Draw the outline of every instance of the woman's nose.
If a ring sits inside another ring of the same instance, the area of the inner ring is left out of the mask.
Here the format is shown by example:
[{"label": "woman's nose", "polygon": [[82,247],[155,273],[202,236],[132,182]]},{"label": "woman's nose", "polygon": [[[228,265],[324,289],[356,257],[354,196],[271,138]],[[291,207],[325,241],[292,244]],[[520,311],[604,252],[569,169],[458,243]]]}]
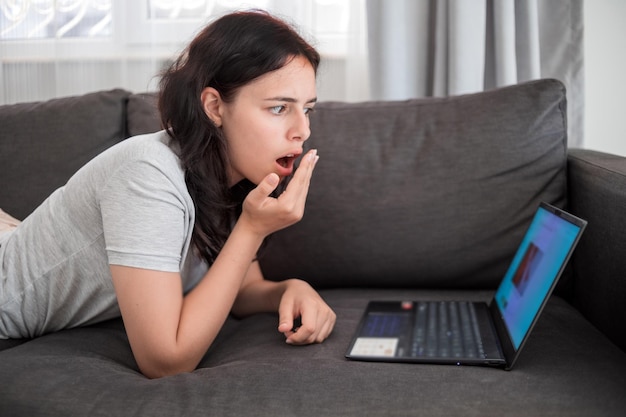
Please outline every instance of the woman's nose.
[{"label": "woman's nose", "polygon": [[310,121],[308,115],[303,112],[295,115],[294,119],[293,124],[289,133],[289,139],[294,140],[306,141],[309,137],[311,132],[310,129]]}]

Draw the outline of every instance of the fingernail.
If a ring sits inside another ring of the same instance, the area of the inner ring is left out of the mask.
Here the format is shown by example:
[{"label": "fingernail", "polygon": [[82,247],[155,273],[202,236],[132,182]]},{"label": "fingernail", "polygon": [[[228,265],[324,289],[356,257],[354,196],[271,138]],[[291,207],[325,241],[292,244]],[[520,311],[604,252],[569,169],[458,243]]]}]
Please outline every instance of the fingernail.
[{"label": "fingernail", "polygon": [[279,182],[279,177],[275,174],[270,174],[267,178],[267,182],[272,186],[277,186]]}]

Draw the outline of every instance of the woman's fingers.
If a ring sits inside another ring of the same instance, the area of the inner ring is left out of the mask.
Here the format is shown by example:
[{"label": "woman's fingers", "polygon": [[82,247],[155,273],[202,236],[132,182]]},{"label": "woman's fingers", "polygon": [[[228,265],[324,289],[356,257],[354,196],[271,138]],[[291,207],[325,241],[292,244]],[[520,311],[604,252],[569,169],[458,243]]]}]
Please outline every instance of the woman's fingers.
[{"label": "woman's fingers", "polygon": [[278,175],[274,173],[271,173],[264,178],[247,196],[245,200],[248,206],[257,207],[261,208],[267,201],[271,193],[275,190],[278,185],[280,180]]},{"label": "woman's fingers", "polygon": [[279,199],[301,202],[303,206],[307,196],[313,171],[318,160],[317,150],[313,149],[306,154],[303,158],[291,181],[289,183],[285,191],[279,197]]},{"label": "woman's fingers", "polygon": [[278,184],[278,175],[270,174],[253,190],[249,194],[244,202],[244,210],[243,214],[250,222],[254,229],[263,234],[269,234],[286,227],[297,222],[302,218],[313,170],[318,159],[316,150],[312,150],[305,155],[300,165],[286,189],[277,199],[269,196]]},{"label": "woman's fingers", "polygon": [[[287,289],[282,296],[278,311],[279,315],[279,325],[278,330],[285,335],[287,343],[297,345],[320,343],[328,337],[334,328],[336,317],[334,312],[311,286],[306,282],[296,279],[286,281]],[[293,321],[299,316],[301,322],[296,326]]]}]

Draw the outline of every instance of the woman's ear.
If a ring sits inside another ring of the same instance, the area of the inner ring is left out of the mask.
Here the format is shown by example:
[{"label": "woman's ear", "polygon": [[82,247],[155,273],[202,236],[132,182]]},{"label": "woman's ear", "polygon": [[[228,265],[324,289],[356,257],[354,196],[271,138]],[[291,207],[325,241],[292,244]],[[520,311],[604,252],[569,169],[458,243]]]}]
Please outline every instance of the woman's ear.
[{"label": "woman's ear", "polygon": [[201,100],[203,107],[204,111],[207,115],[214,123],[217,127],[221,127],[222,123],[221,115],[221,111],[222,101],[219,92],[215,89],[211,87],[206,87],[201,94]]}]

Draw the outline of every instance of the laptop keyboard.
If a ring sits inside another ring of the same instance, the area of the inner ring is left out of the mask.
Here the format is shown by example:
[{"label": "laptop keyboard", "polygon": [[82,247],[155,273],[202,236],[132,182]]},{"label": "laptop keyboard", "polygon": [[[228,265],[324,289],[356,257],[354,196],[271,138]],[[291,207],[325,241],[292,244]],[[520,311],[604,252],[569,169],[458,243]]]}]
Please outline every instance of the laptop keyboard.
[{"label": "laptop keyboard", "polygon": [[485,354],[481,340],[474,305],[469,302],[451,302],[418,302],[416,308],[415,328],[413,333],[412,350],[412,356],[453,358],[457,357],[484,358]]}]

